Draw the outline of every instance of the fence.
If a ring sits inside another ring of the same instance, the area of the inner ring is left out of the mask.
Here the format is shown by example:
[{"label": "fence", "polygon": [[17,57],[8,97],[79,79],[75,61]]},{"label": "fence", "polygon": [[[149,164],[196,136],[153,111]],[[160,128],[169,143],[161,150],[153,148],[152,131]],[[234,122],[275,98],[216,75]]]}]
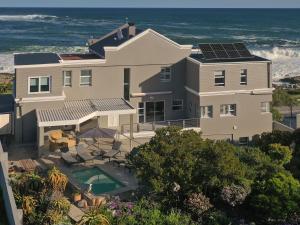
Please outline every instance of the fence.
[{"label": "fence", "polygon": [[9,225],[21,225],[22,223],[22,217],[20,212],[17,208],[13,194],[12,189],[9,183],[8,168],[8,157],[7,153],[3,151],[2,145],[0,141],[0,186],[2,190],[2,192],[6,214]]}]

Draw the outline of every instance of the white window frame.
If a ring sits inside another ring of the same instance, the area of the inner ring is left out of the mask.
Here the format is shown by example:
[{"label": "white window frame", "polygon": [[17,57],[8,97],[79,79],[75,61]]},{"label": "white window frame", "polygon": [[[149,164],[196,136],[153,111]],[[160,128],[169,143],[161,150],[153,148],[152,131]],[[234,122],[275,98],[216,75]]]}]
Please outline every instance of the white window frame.
[{"label": "white window frame", "polygon": [[[28,77],[28,94],[34,94],[49,93],[51,92],[51,76],[30,76],[32,77]],[[48,78],[49,80],[49,91],[41,91],[41,79],[43,78]],[[31,92],[30,89],[30,80],[33,79],[37,79],[38,77],[38,91],[36,92]]]},{"label": "white window frame", "polygon": [[[92,70],[90,69],[83,69],[82,71],[81,69],[80,78],[80,86],[92,86]],[[90,78],[90,82],[88,83],[82,83],[82,79],[81,81],[82,78],[86,78],[89,77]],[[91,71],[91,74],[89,75],[82,75],[83,70],[84,71]]]},{"label": "white window frame", "polygon": [[[214,71],[214,86],[225,86],[225,70],[216,70],[218,71]],[[224,79],[224,82],[220,83],[216,83],[216,79]]]},{"label": "white window frame", "polygon": [[[240,85],[247,85],[248,79],[247,80],[248,71],[247,69],[241,69],[240,72]],[[245,78],[246,80],[245,82],[241,80],[243,79],[241,78]]]},{"label": "white window frame", "polygon": [[[220,117],[233,117],[237,115],[237,109],[236,104],[222,104],[220,107]],[[234,109],[232,109],[232,106],[234,106]]]},{"label": "white window frame", "polygon": [[[67,71],[63,71],[63,86],[66,87],[72,87],[72,71],[70,70],[65,70]],[[68,86],[66,83],[66,77],[69,76],[70,76],[70,83]],[[67,73],[68,72],[71,74],[67,75]]]},{"label": "white window frame", "polygon": [[212,105],[209,105],[205,106],[200,106],[200,118],[205,119],[209,118],[213,118],[213,107]]},{"label": "white window frame", "polygon": [[[138,121],[137,119],[138,123],[143,123],[145,122],[145,102],[140,102],[139,101],[137,109],[138,111],[137,110],[138,114],[137,112],[138,119]],[[139,120],[140,116],[143,116],[143,121],[141,122]],[[141,103],[142,107],[140,107],[140,103]],[[143,112],[144,113],[141,113],[141,109]]]},{"label": "white window frame", "polygon": [[[183,109],[183,99],[173,99],[172,102],[172,110],[175,111],[182,111]],[[174,104],[174,100],[175,101],[181,102],[178,104]],[[179,109],[174,109],[174,107],[179,107]]]},{"label": "white window frame", "polygon": [[261,102],[260,105],[261,112],[262,114],[266,113],[270,113],[270,102]]},{"label": "white window frame", "polygon": [[[172,69],[169,65],[169,67],[161,67],[160,76],[160,81],[163,82],[170,82],[172,78]],[[170,71],[165,71],[168,70]],[[166,78],[167,77],[169,78]]]}]

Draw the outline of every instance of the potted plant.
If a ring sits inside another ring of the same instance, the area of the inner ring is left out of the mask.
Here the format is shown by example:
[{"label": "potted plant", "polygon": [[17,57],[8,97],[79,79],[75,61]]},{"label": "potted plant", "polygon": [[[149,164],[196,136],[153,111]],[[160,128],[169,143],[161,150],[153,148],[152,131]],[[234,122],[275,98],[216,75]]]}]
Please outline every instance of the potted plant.
[{"label": "potted plant", "polygon": [[74,200],[73,198],[74,202],[77,202],[81,200],[82,198],[81,193],[78,191],[74,193]]}]

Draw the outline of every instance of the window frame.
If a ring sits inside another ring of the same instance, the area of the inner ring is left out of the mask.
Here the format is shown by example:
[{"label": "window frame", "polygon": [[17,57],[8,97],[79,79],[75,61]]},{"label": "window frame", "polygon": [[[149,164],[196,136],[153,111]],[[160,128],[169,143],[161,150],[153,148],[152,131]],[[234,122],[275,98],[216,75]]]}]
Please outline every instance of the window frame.
[{"label": "window frame", "polygon": [[[247,85],[248,83],[248,79],[247,78],[248,74],[248,70],[246,69],[241,69],[240,72],[240,85]],[[242,78],[245,78],[246,81],[242,81]],[[246,73],[243,73],[244,72]]]},{"label": "window frame", "polygon": [[[215,71],[214,72],[214,86],[224,87],[225,85],[225,79],[226,75],[225,74],[225,70],[217,70]],[[223,82],[221,82],[217,83],[216,80],[217,79],[223,79]],[[221,75],[219,74],[215,74],[219,72],[223,73]]]},{"label": "window frame", "polygon": [[[270,102],[261,102],[260,105],[260,110],[262,114],[269,113],[270,113],[270,109],[271,111],[270,106]],[[263,105],[264,104],[266,105]],[[264,109],[266,110],[263,110]]]},{"label": "window frame", "polygon": [[[67,71],[63,71],[63,86],[66,87],[72,87],[72,71],[70,70],[65,70]],[[70,85],[66,85],[66,77],[69,76],[70,76]],[[70,74],[68,75],[65,73],[70,72]]]},{"label": "window frame", "polygon": [[[221,104],[220,107],[220,117],[233,117],[237,116],[237,105],[235,104]],[[231,106],[234,106],[234,110],[231,109]],[[224,108],[226,113],[223,112],[222,114],[222,112]],[[234,112],[234,114],[232,113],[229,112]]]},{"label": "window frame", "polygon": [[[80,86],[92,86],[92,74],[92,69],[83,69],[82,71],[81,69],[80,77]],[[81,80],[83,77],[87,78],[85,77],[90,77],[90,82],[88,83],[82,83],[82,80]],[[84,71],[90,71],[91,73],[90,75],[82,75],[83,70]]]},{"label": "window frame", "polygon": [[[245,137],[247,136],[243,137],[239,137],[239,145],[244,146],[250,145],[249,144],[249,137]],[[245,139],[245,142],[241,142],[241,139]]]},{"label": "window frame", "polygon": [[[47,75],[43,76],[32,76],[28,77],[28,94],[38,94],[51,93],[51,77],[50,75]],[[30,86],[31,87],[30,83],[31,79],[38,79],[38,91],[36,92],[31,92]],[[41,91],[41,79],[44,78],[48,78],[48,83],[49,81],[48,87],[49,85],[48,91]]]},{"label": "window frame", "polygon": [[[172,111],[183,111],[183,106],[184,104],[183,99],[173,99],[172,102]],[[175,101],[181,102],[178,104],[174,104]],[[174,107],[180,107],[178,109],[174,109]]]},{"label": "window frame", "polygon": [[[160,81],[163,82],[170,82],[172,79],[172,70],[171,66],[164,66],[166,67],[161,67],[160,76]],[[167,69],[169,69],[169,71],[164,71]],[[168,76],[170,77],[166,79],[166,76]]]},{"label": "window frame", "polygon": [[[213,105],[206,105],[204,106],[200,106],[200,118],[203,119],[208,119],[213,118]],[[202,112],[204,112],[204,116],[203,114]],[[208,115],[212,114],[211,115],[211,116]],[[209,110],[210,109],[212,110]]]}]

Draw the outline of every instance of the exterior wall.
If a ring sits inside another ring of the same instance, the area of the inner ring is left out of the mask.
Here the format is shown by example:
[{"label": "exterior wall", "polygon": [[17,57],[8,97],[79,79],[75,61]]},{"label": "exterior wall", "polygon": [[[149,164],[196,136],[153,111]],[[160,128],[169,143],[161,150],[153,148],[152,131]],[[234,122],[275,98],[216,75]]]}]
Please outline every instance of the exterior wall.
[{"label": "exterior wall", "polygon": [[[237,140],[241,137],[249,137],[250,140],[253,135],[262,133],[272,131],[272,113],[261,113],[260,102],[269,102],[273,99],[271,94],[262,95],[240,94],[236,94],[234,95],[210,96],[204,97],[200,97],[200,101],[201,105],[213,105],[213,118],[204,118],[200,119],[200,124],[203,135],[208,138],[218,138],[222,137]],[[220,117],[220,104],[236,104],[236,116]]]},{"label": "exterior wall", "polygon": [[[268,88],[268,71],[266,62],[247,62],[243,63],[232,63],[204,64],[200,64],[200,73],[204,75],[200,77],[200,88],[201,92],[213,92],[235,90],[248,90],[257,89]],[[219,70],[225,70],[225,86],[215,86],[214,72]],[[240,85],[240,69],[247,69],[248,74],[247,77],[247,85]]]},{"label": "exterior wall", "polygon": [[200,90],[200,68],[199,63],[193,61],[189,59],[187,59],[186,62],[186,78],[185,85],[193,90],[197,91],[198,93]]}]

